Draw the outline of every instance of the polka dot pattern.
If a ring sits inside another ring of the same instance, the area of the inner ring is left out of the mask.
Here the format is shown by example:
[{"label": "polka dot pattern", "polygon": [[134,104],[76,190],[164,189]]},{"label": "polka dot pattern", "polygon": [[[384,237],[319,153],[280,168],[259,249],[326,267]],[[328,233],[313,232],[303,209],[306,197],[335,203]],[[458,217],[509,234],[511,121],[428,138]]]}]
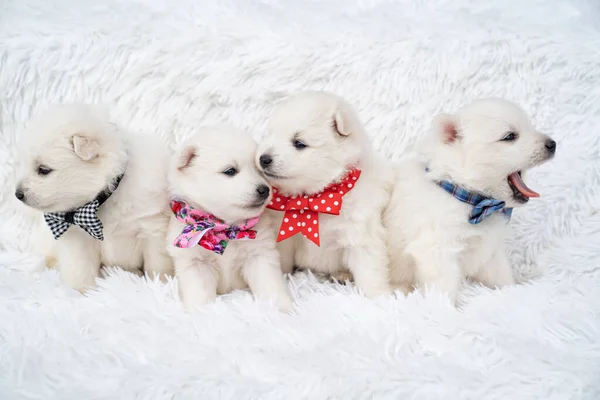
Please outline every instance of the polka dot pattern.
[{"label": "polka dot pattern", "polygon": [[279,242],[289,238],[299,233],[320,247],[320,240],[318,220],[318,213],[325,213],[333,215],[339,215],[342,207],[342,198],[348,191],[352,190],[361,174],[361,170],[353,169],[339,182],[330,185],[321,192],[313,195],[303,195],[285,196],[281,194],[277,188],[273,188],[274,197],[267,207],[271,209],[285,212],[282,222],[277,240]]}]

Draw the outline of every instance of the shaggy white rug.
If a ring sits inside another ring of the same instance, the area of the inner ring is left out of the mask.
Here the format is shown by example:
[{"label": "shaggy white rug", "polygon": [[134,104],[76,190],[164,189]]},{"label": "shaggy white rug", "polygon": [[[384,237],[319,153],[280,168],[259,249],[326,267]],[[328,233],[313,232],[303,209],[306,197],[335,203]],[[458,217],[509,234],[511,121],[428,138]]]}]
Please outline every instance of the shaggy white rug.
[{"label": "shaggy white rug", "polygon": [[[4,0],[0,5],[0,158],[1,162],[0,257],[0,399],[323,399],[327,398],[454,399],[600,399],[600,97],[600,4],[594,0],[432,0],[329,0],[325,1],[243,0],[202,1],[186,0],[104,0],[96,3],[77,0]],[[32,214],[14,200],[15,139],[23,122],[42,105],[58,101],[104,102],[113,108],[115,121],[131,128],[177,141],[201,124],[230,120],[260,138],[274,103],[287,94],[306,88],[334,90],[357,106],[379,151],[395,160],[425,131],[434,112],[449,111],[478,96],[503,96],[521,103],[558,142],[556,160],[533,171],[529,181],[543,196],[514,213],[511,258],[522,284],[497,291],[466,284],[457,311],[438,296],[368,301],[349,287],[321,283],[305,273],[289,280],[298,307],[295,315],[281,315],[267,304],[255,303],[248,292],[235,292],[191,317],[182,312],[175,283],[150,282],[116,270],[86,297],[62,287],[55,271],[44,271],[35,257],[27,254]]]}]

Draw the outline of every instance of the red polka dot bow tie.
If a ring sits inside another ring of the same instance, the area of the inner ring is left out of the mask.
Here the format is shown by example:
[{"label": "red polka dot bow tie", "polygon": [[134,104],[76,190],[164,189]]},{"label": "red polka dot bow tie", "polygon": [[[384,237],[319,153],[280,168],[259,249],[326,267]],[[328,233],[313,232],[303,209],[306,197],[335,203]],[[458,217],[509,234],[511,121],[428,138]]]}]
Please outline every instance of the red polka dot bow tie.
[{"label": "red polka dot bow tie", "polygon": [[273,197],[267,208],[285,212],[277,239],[277,243],[300,233],[320,247],[319,224],[318,213],[325,213],[335,215],[339,215],[342,207],[342,197],[353,188],[361,173],[359,169],[352,169],[339,183],[335,183],[328,186],[321,192],[313,195],[304,195],[284,196],[280,194],[278,188],[273,188]]}]

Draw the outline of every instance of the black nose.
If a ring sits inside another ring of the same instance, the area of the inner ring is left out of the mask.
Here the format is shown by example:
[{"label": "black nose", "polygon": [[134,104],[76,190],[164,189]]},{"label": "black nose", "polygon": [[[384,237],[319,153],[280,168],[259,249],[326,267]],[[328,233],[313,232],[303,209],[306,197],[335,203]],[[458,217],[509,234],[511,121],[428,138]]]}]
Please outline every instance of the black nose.
[{"label": "black nose", "polygon": [[556,143],[554,140],[550,139],[549,139],[545,142],[545,146],[549,152],[554,153],[556,149]]},{"label": "black nose", "polygon": [[270,190],[268,186],[264,185],[259,185],[256,190],[260,199],[263,200],[267,199],[270,193]]},{"label": "black nose", "polygon": [[271,156],[267,154],[262,154],[259,159],[260,165],[263,169],[268,167],[272,162],[273,161]]},{"label": "black nose", "polygon": [[15,192],[15,194],[16,198],[21,201],[23,201],[25,196],[24,195],[23,191],[19,189]]}]

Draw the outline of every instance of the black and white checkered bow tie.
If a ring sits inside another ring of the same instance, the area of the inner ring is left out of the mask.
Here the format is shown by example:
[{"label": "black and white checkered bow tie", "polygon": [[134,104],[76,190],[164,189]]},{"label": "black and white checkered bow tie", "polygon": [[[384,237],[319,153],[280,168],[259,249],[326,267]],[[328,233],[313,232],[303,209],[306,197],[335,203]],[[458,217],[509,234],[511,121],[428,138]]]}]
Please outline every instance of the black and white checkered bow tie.
[{"label": "black and white checkered bow tie", "polygon": [[103,240],[103,226],[97,214],[99,208],[110,196],[117,188],[123,176],[123,174],[114,179],[113,184],[103,191],[92,201],[78,208],[67,212],[45,213],[44,218],[55,239],[57,239],[65,233],[71,225],[75,225],[85,230],[89,235],[98,240]]}]

